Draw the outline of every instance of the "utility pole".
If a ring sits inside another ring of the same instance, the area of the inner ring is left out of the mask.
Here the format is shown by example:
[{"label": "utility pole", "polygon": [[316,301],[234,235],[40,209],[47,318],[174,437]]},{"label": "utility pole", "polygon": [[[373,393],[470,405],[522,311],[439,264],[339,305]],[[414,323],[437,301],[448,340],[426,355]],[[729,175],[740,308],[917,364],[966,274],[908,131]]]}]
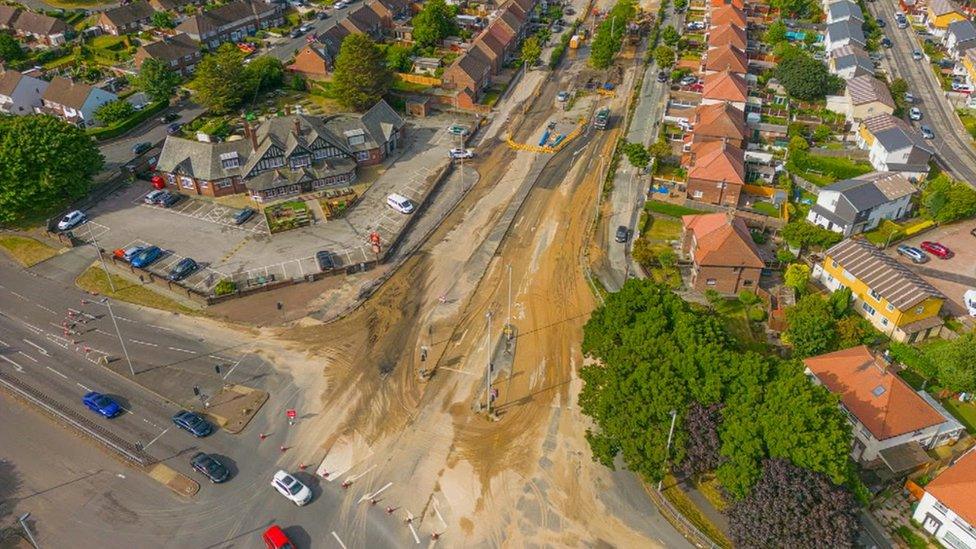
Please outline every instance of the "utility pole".
[{"label": "utility pole", "polygon": [[19,517],[18,521],[26,535],[27,535],[32,546],[36,549],[39,547],[34,538],[28,524],[27,525],[26,520],[30,517],[30,513],[28,512]]},{"label": "utility pole", "polygon": [[508,266],[508,309],[507,314],[506,329],[510,329],[512,316],[511,312],[512,306],[512,266],[510,263]]},{"label": "utility pole", "polygon": [[115,289],[114,283],[105,263],[103,255],[99,246],[98,245],[91,228],[90,222],[87,226],[89,231],[90,239],[97,252],[100,261],[113,294],[116,292],[116,287]]},{"label": "utility pole", "polygon": [[135,371],[128,353],[116,319],[112,310],[109,298],[103,298],[102,302],[106,305],[114,326],[125,358],[130,369],[131,376],[135,377]]},{"label": "utility pole", "polygon": [[[664,460],[664,471],[666,472],[667,468],[667,464],[669,456],[669,452],[673,434],[675,423],[677,413],[676,410],[671,410],[671,423],[668,437],[667,441],[666,452]],[[663,473],[662,478],[659,482],[658,487],[658,491],[661,491],[663,484]]]},{"label": "utility pole", "polygon": [[486,370],[485,385],[485,395],[487,415],[490,416],[491,412],[491,382],[492,360],[493,349],[491,343],[491,321],[492,315],[491,311],[486,312],[487,326],[486,340],[488,347],[488,361]]}]

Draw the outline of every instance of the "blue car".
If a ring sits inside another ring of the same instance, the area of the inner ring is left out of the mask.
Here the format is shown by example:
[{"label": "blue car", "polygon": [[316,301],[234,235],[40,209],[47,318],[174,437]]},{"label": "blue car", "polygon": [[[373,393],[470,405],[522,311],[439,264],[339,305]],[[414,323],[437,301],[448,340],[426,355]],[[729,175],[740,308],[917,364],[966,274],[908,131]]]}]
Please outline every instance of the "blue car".
[{"label": "blue car", "polygon": [[173,423],[178,427],[187,431],[196,437],[203,437],[213,433],[213,425],[209,422],[195,413],[184,410],[174,415],[172,418]]},{"label": "blue car", "polygon": [[85,406],[91,410],[107,418],[111,418],[119,415],[122,411],[122,407],[115,401],[106,395],[93,391],[88,393],[83,397],[82,401]]},{"label": "blue car", "polygon": [[144,268],[156,261],[162,256],[162,250],[156,246],[150,246],[141,252],[132,259],[131,264],[133,267]]}]

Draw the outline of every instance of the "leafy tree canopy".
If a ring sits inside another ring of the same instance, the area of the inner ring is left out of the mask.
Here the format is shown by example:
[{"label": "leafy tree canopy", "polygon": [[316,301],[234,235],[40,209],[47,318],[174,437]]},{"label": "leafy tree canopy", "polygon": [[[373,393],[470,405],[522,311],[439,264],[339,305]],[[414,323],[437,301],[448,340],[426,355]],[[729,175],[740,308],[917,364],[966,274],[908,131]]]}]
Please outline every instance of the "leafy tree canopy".
[{"label": "leafy tree canopy", "polygon": [[386,62],[393,71],[406,73],[411,71],[413,62],[412,59],[413,55],[412,48],[399,44],[394,44],[387,47],[385,53]]},{"label": "leafy tree canopy", "polygon": [[943,223],[976,216],[976,191],[967,184],[955,181],[943,172],[929,181],[923,192],[921,201],[923,210],[935,221],[939,223]]},{"label": "leafy tree canopy", "polygon": [[822,248],[828,248],[841,241],[843,237],[840,233],[836,233],[823,228],[801,220],[796,220],[786,224],[780,232],[780,236],[790,245],[795,247],[804,248],[811,246],[818,246]]},{"label": "leafy tree canopy", "polygon": [[614,56],[620,51],[627,23],[635,17],[637,12],[636,5],[636,0],[618,0],[618,1],[597,28],[595,36],[591,44],[590,63],[596,69],[606,69],[612,64]]},{"label": "leafy tree canopy", "polygon": [[782,20],[777,20],[769,25],[764,35],[764,40],[774,46],[787,40],[786,35],[788,29]]},{"label": "leafy tree canopy", "polygon": [[381,51],[370,37],[364,34],[357,33],[346,36],[343,41],[336,61],[333,79],[333,89],[342,105],[362,112],[377,103],[392,85],[394,76],[388,67]]},{"label": "leafy tree canopy", "polygon": [[654,51],[654,58],[655,62],[660,68],[665,69],[671,67],[676,62],[676,55],[673,49],[665,45],[659,45]]},{"label": "leafy tree canopy", "polygon": [[150,19],[152,26],[159,28],[164,29],[175,28],[175,23],[173,17],[169,12],[163,11],[154,11]]},{"label": "leafy tree canopy", "polygon": [[445,38],[457,34],[458,28],[455,18],[457,11],[457,7],[448,5],[445,0],[427,0],[423,5],[423,9],[413,18],[412,23],[413,28],[412,35],[414,40],[420,47],[430,47],[438,45]]},{"label": "leafy tree canopy", "polygon": [[836,323],[830,303],[816,294],[811,294],[803,297],[797,301],[795,306],[787,309],[786,313],[788,328],[783,334],[784,339],[792,345],[795,355],[803,358],[835,350],[837,341]]},{"label": "leafy tree canopy", "polygon": [[280,60],[269,55],[258,57],[246,66],[245,82],[253,84],[255,89],[248,90],[248,95],[252,95],[256,91],[266,91],[276,89],[282,85],[284,81],[284,66]]},{"label": "leafy tree canopy", "polygon": [[803,292],[806,288],[811,272],[808,265],[801,263],[791,263],[787,268],[784,274],[784,283],[798,292]]},{"label": "leafy tree canopy", "polygon": [[842,82],[834,76],[829,73],[825,65],[805,53],[801,55],[790,55],[781,60],[774,72],[780,83],[784,86],[791,97],[806,101],[811,101],[822,99],[827,95],[838,90]]},{"label": "leafy tree canopy", "polygon": [[676,29],[673,26],[669,25],[663,28],[661,33],[661,37],[665,44],[671,47],[675,47],[680,39],[680,35]]},{"label": "leafy tree canopy", "polygon": [[644,168],[649,164],[651,157],[647,149],[639,143],[631,143],[629,142],[624,144],[623,151],[627,157],[631,165],[640,168]]},{"label": "leafy tree canopy", "polygon": [[954,391],[976,392],[976,336],[972,333],[967,333],[953,340],[935,342],[922,347],[922,353],[926,360],[933,366],[933,370],[939,382],[947,388]]},{"label": "leafy tree canopy", "polygon": [[125,119],[132,115],[135,111],[133,105],[126,101],[120,99],[103,104],[94,111],[94,115],[96,119],[104,124],[111,124]]},{"label": "leafy tree canopy", "polygon": [[532,35],[524,40],[521,49],[520,60],[528,66],[532,66],[536,64],[541,57],[542,49],[538,37]]},{"label": "leafy tree canopy", "polygon": [[0,61],[8,62],[17,61],[25,58],[26,54],[17,39],[7,33],[0,33]]},{"label": "leafy tree canopy", "polygon": [[254,73],[245,70],[244,55],[233,43],[225,43],[214,52],[204,56],[196,68],[193,85],[197,93],[197,99],[214,114],[221,114],[229,112],[241,105],[246,97],[253,93],[255,84],[251,78]]},{"label": "leafy tree canopy", "polygon": [[89,190],[92,178],[103,166],[103,158],[93,140],[79,128],[47,115],[0,117],[0,223],[17,223],[53,213],[59,208],[85,195]]},{"label": "leafy tree canopy", "polygon": [[152,58],[147,58],[143,62],[139,72],[134,79],[133,84],[145,93],[154,102],[166,100],[172,96],[180,81],[180,76],[163,61]]}]

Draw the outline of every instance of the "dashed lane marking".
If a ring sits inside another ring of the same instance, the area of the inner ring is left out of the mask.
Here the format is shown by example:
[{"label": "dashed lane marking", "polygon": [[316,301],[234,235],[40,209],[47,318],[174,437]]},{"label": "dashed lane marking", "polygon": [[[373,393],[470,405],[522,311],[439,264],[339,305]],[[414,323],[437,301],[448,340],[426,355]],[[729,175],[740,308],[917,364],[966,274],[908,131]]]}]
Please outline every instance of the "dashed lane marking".
[{"label": "dashed lane marking", "polygon": [[46,366],[46,370],[47,369],[52,372],[61,377],[64,379],[68,379],[68,377],[64,374],[53,368],[49,366]]},{"label": "dashed lane marking", "polygon": [[31,356],[27,354],[22,351],[18,351],[18,355],[19,354],[30,360],[35,363],[39,362]]},{"label": "dashed lane marking", "polygon": [[82,389],[87,392],[90,392],[91,390],[91,389],[84,385],[80,383],[76,383],[76,385],[80,387]]},{"label": "dashed lane marking", "polygon": [[47,350],[33,342],[25,338],[21,339],[29,345],[33,347],[39,351],[42,354],[46,356],[50,356]]},{"label": "dashed lane marking", "polygon": [[158,347],[158,345],[154,343],[133,339],[129,339],[129,341],[133,343],[138,344],[154,347]]},{"label": "dashed lane marking", "polygon": [[5,360],[3,361],[7,362],[13,366],[17,372],[23,372],[23,369],[19,364],[8,357],[3,355],[0,355],[0,359]]},{"label": "dashed lane marking", "polygon": [[27,297],[23,296],[23,295],[11,290],[11,294],[25,301],[30,301]]},{"label": "dashed lane marking", "polygon": [[57,312],[43,305],[39,304],[35,304],[37,307],[48,312],[53,314],[57,314]]},{"label": "dashed lane marking", "polygon": [[168,347],[168,349],[176,351],[181,352],[192,354],[197,354],[198,352],[196,351],[179,348],[172,347]]}]

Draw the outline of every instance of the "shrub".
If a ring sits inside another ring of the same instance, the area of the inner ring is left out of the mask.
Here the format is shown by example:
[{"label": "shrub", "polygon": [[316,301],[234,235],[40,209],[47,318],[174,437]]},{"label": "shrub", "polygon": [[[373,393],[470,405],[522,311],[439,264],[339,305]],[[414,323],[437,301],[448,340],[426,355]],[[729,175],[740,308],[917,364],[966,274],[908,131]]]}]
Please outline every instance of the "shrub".
[{"label": "shrub", "polygon": [[237,284],[233,280],[227,279],[223,279],[217,283],[217,284],[214,288],[214,294],[217,296],[229,295],[237,291]]}]

